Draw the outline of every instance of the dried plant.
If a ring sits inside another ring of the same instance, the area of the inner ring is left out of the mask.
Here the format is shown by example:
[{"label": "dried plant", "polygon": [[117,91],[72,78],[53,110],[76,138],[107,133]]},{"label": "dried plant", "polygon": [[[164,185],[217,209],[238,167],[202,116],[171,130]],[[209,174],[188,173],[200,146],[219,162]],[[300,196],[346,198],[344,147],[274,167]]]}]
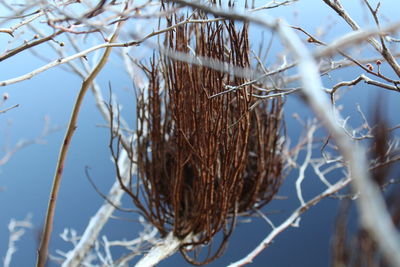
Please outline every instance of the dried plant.
[{"label": "dried plant", "polygon": [[[341,203],[341,207],[336,222],[336,227],[332,244],[332,266],[390,266],[378,246],[367,230],[362,227],[360,227],[354,232],[350,230],[349,223],[351,216],[351,200],[347,199]],[[391,215],[393,223],[398,229],[400,226],[400,208],[399,210],[400,196],[398,193],[398,185],[390,188],[392,189],[386,195],[386,203]]]},{"label": "dried plant", "polygon": [[[182,240],[189,237],[188,242],[182,244],[180,251],[188,262],[199,265],[208,263],[222,254],[234,227],[237,214],[249,215],[269,202],[277,191],[282,181],[282,166],[281,145],[278,140],[281,132],[283,101],[279,98],[272,98],[259,103],[252,95],[252,86],[245,86],[238,90],[224,93],[227,85],[237,86],[246,83],[245,79],[241,78],[203,66],[179,61],[161,55],[154,56],[149,67],[142,66],[149,80],[148,91],[142,91],[138,98],[137,158],[138,176],[134,185],[124,187],[144,216],[165,236],[172,231],[174,235]],[[244,68],[250,66],[248,35],[248,25],[244,24],[239,32],[233,21],[225,22],[213,22],[180,26],[173,32],[166,33],[164,44],[167,48],[180,52],[189,53],[192,48],[197,55]],[[221,242],[215,250],[212,246],[213,238],[217,233],[222,233]],[[185,19],[175,15],[166,19],[169,26]],[[208,253],[200,259],[199,254],[200,245],[208,245]]]},{"label": "dried plant", "polygon": [[[364,227],[360,226],[355,230],[350,230],[349,223],[352,212],[351,207],[352,203],[350,199],[344,199],[341,204],[336,223],[336,227],[332,244],[332,266],[391,266],[381,251],[378,245],[369,232]],[[393,139],[390,135],[391,130],[388,125],[383,115],[382,104],[379,100],[375,110],[374,119],[375,126],[372,130],[372,141],[370,146],[371,170],[373,180],[381,189],[389,213],[394,226],[400,228],[400,198],[398,180],[389,178],[395,169],[394,167],[398,159],[398,151],[390,149]]]}]

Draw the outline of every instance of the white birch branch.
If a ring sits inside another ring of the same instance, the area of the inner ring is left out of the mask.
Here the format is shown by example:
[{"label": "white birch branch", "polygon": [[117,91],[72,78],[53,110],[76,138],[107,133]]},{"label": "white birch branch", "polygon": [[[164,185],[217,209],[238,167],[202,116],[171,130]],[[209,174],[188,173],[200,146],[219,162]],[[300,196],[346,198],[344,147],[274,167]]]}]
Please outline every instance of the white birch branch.
[{"label": "white birch branch", "polygon": [[9,232],[10,234],[8,242],[8,247],[5,255],[3,261],[3,266],[5,267],[9,267],[11,263],[13,255],[14,255],[17,250],[17,248],[16,244],[25,233],[25,229],[28,228],[32,228],[33,226],[31,222],[31,217],[29,214],[24,220],[20,221],[14,220],[16,219],[11,219],[8,226]]},{"label": "white birch branch", "polygon": [[305,172],[310,163],[312,155],[312,148],[313,136],[316,129],[316,125],[312,125],[308,131],[307,132],[307,150],[305,159],[302,165],[300,166],[299,173],[298,177],[295,183],[297,195],[299,200],[302,206],[306,205],[305,204],[304,197],[303,199],[301,184],[305,177]]},{"label": "white birch branch", "polygon": [[184,240],[180,240],[176,237],[174,236],[172,232],[167,235],[167,237],[157,244],[152,247],[148,254],[147,254],[134,266],[137,267],[150,267],[154,266],[161,261],[166,258],[167,258],[177,252],[181,244],[185,242],[185,240],[191,239],[191,235],[187,236]]}]

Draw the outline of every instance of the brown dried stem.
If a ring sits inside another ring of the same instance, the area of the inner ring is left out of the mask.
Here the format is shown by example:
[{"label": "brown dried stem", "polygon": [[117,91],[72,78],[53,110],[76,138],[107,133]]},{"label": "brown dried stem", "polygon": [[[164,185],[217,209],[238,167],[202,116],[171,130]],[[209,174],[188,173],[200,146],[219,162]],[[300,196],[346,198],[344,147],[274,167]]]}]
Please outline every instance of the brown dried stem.
[{"label": "brown dried stem", "polygon": [[[37,264],[38,267],[44,267],[46,263],[48,250],[52,229],[54,217],[56,202],[64,167],[66,157],[73,134],[77,126],[76,126],[79,115],[80,108],[82,104],[85,94],[95,78],[107,62],[112,49],[111,47],[107,47],[99,62],[93,70],[83,82],[72,111],[70,121],[61,148],[53,181],[53,183],[49,200],[43,234],[40,246],[38,253]],[[119,23],[109,42],[115,42],[118,36],[119,30],[122,23]]]}]

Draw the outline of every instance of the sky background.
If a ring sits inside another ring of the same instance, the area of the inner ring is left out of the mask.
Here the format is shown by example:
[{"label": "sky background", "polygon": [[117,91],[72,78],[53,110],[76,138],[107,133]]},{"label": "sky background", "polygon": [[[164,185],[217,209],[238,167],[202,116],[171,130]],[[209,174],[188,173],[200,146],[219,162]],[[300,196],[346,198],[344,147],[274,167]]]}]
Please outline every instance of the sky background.
[{"label": "sky background", "polygon": [[[34,228],[29,230],[17,244],[18,250],[12,261],[12,266],[34,266],[39,233],[42,226],[59,149],[76,95],[82,83],[80,78],[59,68],[46,71],[30,80],[2,88],[0,93],[6,92],[10,95],[5,107],[17,104],[21,106],[0,116],[0,148],[14,145],[22,139],[29,140],[40,136],[46,117],[50,118],[51,126],[61,129],[45,137],[45,143],[33,145],[17,152],[7,164],[0,167],[0,221],[0,257],[4,257],[8,240],[7,226],[11,218],[21,220],[31,213]],[[108,147],[109,134],[97,109],[92,95],[88,94],[84,101],[77,128],[68,156],[57,205],[51,248],[51,253],[55,254],[57,248],[65,252],[72,247],[57,236],[66,228],[73,228],[79,233],[83,232],[90,218],[104,201],[95,191],[85,176],[85,167],[89,165],[91,176],[101,191],[106,192],[115,180],[115,174]],[[330,258],[330,243],[338,202],[333,199],[325,199],[302,216],[299,228],[290,228],[278,236],[270,247],[258,256],[251,266],[328,266]],[[300,25],[313,34],[322,34],[320,39],[329,42],[350,31],[349,27],[320,1],[300,0],[294,5],[268,11],[262,11],[260,15],[279,17],[296,26]],[[118,56],[115,54],[100,75],[97,81],[102,86],[104,95],[108,97],[108,83],[123,108],[122,114],[132,127],[135,121],[135,100],[134,89]],[[346,93],[339,103],[343,105],[343,117],[351,116],[350,123],[356,126],[360,119],[356,113],[355,103],[359,103],[363,110],[370,111],[378,95],[385,94],[390,118],[393,124],[398,124],[397,115],[400,111],[398,94],[360,84]],[[252,222],[238,225],[231,239],[225,255],[208,266],[224,266],[245,256],[269,233],[270,227],[263,219],[255,218]],[[299,205],[294,188],[295,172],[286,179],[279,193],[280,196],[287,196],[288,200],[275,200],[264,209],[276,225]],[[0,63],[0,80],[12,78],[30,71],[44,64],[27,51]],[[305,121],[314,117],[309,109],[295,96],[289,96],[285,108],[288,137],[295,141],[302,131],[300,125],[292,117],[293,112],[299,113]],[[133,221],[112,219],[103,231],[110,240],[135,238],[142,227]],[[345,7],[359,24],[373,26],[371,18],[361,4],[361,0],[346,1]],[[324,77],[324,85],[328,87],[340,80],[354,79],[361,72],[349,68],[331,73],[331,77]],[[308,171],[304,184],[306,201],[323,189],[321,182]],[[396,17],[400,2],[392,0],[382,1],[381,11],[388,21]],[[189,266],[178,253],[158,265],[162,267],[173,266]],[[280,44],[276,41],[268,59],[272,63],[279,61]],[[261,37],[261,30],[253,27],[250,38],[255,48]],[[52,59],[57,59],[44,44],[35,50]],[[141,46],[132,50],[131,54],[140,57],[145,55]],[[2,48],[6,47],[10,37],[1,34],[0,44]],[[116,216],[134,220],[135,215],[117,212]],[[373,51],[361,51],[363,55],[374,56]],[[125,207],[131,205],[129,199],[124,200]],[[257,5],[266,1],[256,1]]]}]

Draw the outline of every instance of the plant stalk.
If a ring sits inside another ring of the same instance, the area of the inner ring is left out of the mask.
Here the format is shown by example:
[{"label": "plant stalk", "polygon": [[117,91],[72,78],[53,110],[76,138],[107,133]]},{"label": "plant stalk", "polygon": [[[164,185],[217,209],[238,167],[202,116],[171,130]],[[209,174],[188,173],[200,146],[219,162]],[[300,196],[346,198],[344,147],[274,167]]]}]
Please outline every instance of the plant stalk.
[{"label": "plant stalk", "polygon": [[[44,267],[47,259],[48,249],[52,231],[55,211],[56,203],[67,154],[73,135],[77,126],[77,122],[84,97],[90,86],[107,62],[112,49],[112,47],[107,47],[104,52],[99,62],[88,76],[83,82],[81,88],[75,101],[66,133],[60,150],[55,173],[54,175],[52,187],[50,195],[42,237],[37,258],[37,267]],[[111,43],[116,41],[122,23],[119,23],[109,42]]]}]

